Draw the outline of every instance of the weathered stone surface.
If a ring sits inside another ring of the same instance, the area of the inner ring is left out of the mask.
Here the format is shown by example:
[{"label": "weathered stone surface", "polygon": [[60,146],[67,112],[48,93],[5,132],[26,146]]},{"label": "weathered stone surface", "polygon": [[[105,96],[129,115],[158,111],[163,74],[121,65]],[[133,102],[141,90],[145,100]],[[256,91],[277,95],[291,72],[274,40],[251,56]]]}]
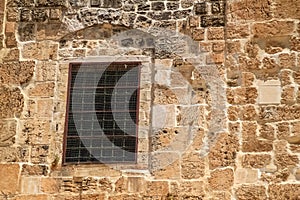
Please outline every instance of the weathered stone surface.
[{"label": "weathered stone surface", "polygon": [[15,143],[15,139],[14,137],[16,134],[16,127],[17,125],[15,121],[0,121],[0,146],[9,146]]},{"label": "weathered stone surface", "polygon": [[236,153],[237,153],[239,145],[237,136],[233,134],[223,133],[219,135],[217,139],[211,148],[209,154],[209,165],[211,169],[218,168],[218,167],[235,166]]},{"label": "weathered stone surface", "polygon": [[184,156],[181,163],[181,174],[182,178],[187,179],[196,179],[204,176],[205,172],[205,163],[203,157],[202,159],[198,153],[191,153],[184,155]]},{"label": "weathered stone surface", "polygon": [[300,185],[298,184],[273,184],[269,186],[269,191],[268,189],[269,195],[270,200],[287,199],[298,199],[300,196]]},{"label": "weathered stone surface", "polygon": [[44,165],[32,165],[24,164],[23,166],[22,164],[22,169],[21,173],[22,175],[37,176],[46,176],[48,174],[48,170],[49,170],[48,166]]},{"label": "weathered stone surface", "polygon": [[37,84],[32,88],[29,89],[29,96],[34,97],[53,97],[54,95],[54,91],[55,83],[53,82],[49,82],[45,83],[41,83]]},{"label": "weathered stone surface", "polygon": [[231,39],[240,39],[248,37],[250,34],[250,29],[248,25],[246,24],[242,25],[238,25],[233,23],[232,24],[228,24],[226,31],[227,31],[226,33],[228,38]]},{"label": "weathered stone surface", "polygon": [[256,200],[263,200],[267,199],[266,188],[263,186],[250,185],[248,186],[242,186],[238,188],[237,188],[235,193],[238,200],[247,200],[251,199]]},{"label": "weathered stone surface", "polygon": [[171,104],[178,103],[178,100],[175,93],[171,90],[168,88],[164,86],[157,85],[155,88],[154,93],[154,102],[157,104]]},{"label": "weathered stone surface", "polygon": [[211,176],[208,180],[210,188],[213,190],[230,190],[233,185],[234,177],[234,175],[232,169],[228,169],[220,170],[218,169],[211,172]]},{"label": "weathered stone surface", "polygon": [[274,13],[275,17],[282,19],[285,18],[290,18],[299,19],[299,15],[298,15],[300,7],[300,5],[299,1],[295,0],[289,0],[291,1],[285,0],[276,0],[274,1],[275,5]]},{"label": "weathered stone surface", "polygon": [[147,183],[146,190],[145,194],[151,196],[158,196],[167,195],[169,191],[169,187],[168,182],[164,181],[150,181],[148,182]]},{"label": "weathered stone surface", "polygon": [[3,162],[28,162],[29,158],[29,151],[27,147],[17,147],[19,148],[13,147],[0,147],[0,160]]},{"label": "weathered stone surface", "polygon": [[0,83],[9,84],[22,84],[26,83],[32,78],[34,69],[35,63],[31,61],[25,62],[8,62],[0,64]]},{"label": "weathered stone surface", "polygon": [[37,195],[21,195],[16,197],[16,200],[48,200],[48,196],[44,194],[39,194]]},{"label": "weathered stone surface", "polygon": [[23,57],[29,59],[37,59],[41,61],[44,60],[48,61],[51,60],[57,60],[58,52],[58,44],[56,43],[51,42],[47,41],[42,41],[44,42],[34,43],[28,43],[24,45],[22,53]]},{"label": "weathered stone surface", "polygon": [[255,168],[262,168],[271,163],[271,155],[267,154],[263,154],[259,155],[255,154],[256,155],[247,154],[243,156],[242,161],[242,166],[246,168],[252,167]]},{"label": "weathered stone surface", "polygon": [[263,0],[258,2],[254,0],[238,0],[240,1],[235,1],[230,4],[229,5],[229,10],[232,21],[235,20],[266,20],[271,18],[271,1],[269,0]]},{"label": "weathered stone surface", "polygon": [[277,35],[282,36],[292,34],[293,30],[294,22],[292,21],[272,21],[268,23],[256,23],[253,27],[253,32],[256,37],[264,37],[279,36]]},{"label": "weathered stone surface", "polygon": [[0,100],[1,98],[0,107],[0,118],[8,118],[19,117],[23,109],[24,100],[20,90],[17,88],[14,89],[8,88],[4,86],[0,86]]},{"label": "weathered stone surface", "polygon": [[17,164],[0,164],[0,186],[2,194],[16,194],[18,191],[19,187],[19,180],[20,166]]},{"label": "weathered stone surface", "polygon": [[227,89],[227,99],[229,103],[234,105],[238,104],[242,105],[247,103],[250,104],[254,104],[257,100],[258,94],[257,89],[253,87],[248,87],[250,88],[243,88]]}]

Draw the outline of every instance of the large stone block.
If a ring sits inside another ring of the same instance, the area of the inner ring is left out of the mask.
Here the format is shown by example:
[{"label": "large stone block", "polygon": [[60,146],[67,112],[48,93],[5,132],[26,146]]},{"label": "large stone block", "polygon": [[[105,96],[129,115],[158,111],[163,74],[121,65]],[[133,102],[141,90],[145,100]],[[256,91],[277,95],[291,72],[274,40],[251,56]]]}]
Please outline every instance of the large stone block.
[{"label": "large stone block", "polygon": [[19,117],[23,109],[24,100],[20,90],[17,88],[13,89],[2,86],[0,86],[0,100],[1,98],[0,107],[0,119],[3,118],[8,118]]},{"label": "large stone block", "polygon": [[167,195],[169,191],[169,185],[167,181],[150,181],[148,182],[147,183],[146,190],[145,194],[147,195],[154,196],[158,196]]},{"label": "large stone block", "polygon": [[22,62],[8,62],[0,64],[0,83],[9,84],[15,84],[17,85],[26,83],[32,78],[34,69],[35,63],[31,61],[26,61]]},{"label": "large stone block", "polygon": [[234,175],[232,169],[228,169],[220,170],[222,169],[218,169],[211,172],[211,176],[208,180],[210,188],[213,190],[230,190],[233,185],[234,177]]},{"label": "large stone block", "polygon": [[257,154],[253,155],[251,154],[247,154],[242,157],[242,166],[246,168],[252,167],[255,168],[261,168],[265,167],[271,163],[271,155],[267,154]]},{"label": "large stone block", "polygon": [[269,194],[269,199],[271,200],[288,199],[299,199],[300,195],[300,184],[274,184],[270,185],[268,190]]},{"label": "large stone block", "polygon": [[266,192],[266,188],[264,186],[250,185],[243,185],[239,187],[238,187],[235,192],[236,196],[238,200],[263,200],[268,199],[267,196]]},{"label": "large stone block", "polygon": [[286,18],[291,18],[298,19],[300,18],[299,16],[300,2],[296,0],[275,0],[274,2],[275,6],[274,11],[274,16],[277,18],[283,19]]},{"label": "large stone block", "polygon": [[204,176],[205,174],[205,163],[203,157],[202,159],[198,153],[189,153],[185,155],[184,155],[182,159],[181,166],[181,174],[182,178],[187,179],[197,179]]},{"label": "large stone block", "polygon": [[258,2],[255,0],[239,0],[233,2],[229,4],[229,9],[230,17],[231,21],[238,20],[266,20],[271,18],[272,17],[271,8],[271,1],[269,0],[262,0]]},{"label": "large stone block", "polygon": [[253,32],[254,36],[259,37],[266,37],[279,36],[290,35],[293,33],[294,27],[294,22],[292,21],[270,21],[272,22],[264,23],[258,23],[254,24],[253,28]]},{"label": "large stone block", "polygon": [[45,83],[39,83],[34,86],[34,87],[29,89],[29,96],[32,97],[53,97],[54,95],[54,91],[55,83],[53,82],[49,82]]},{"label": "large stone block", "polygon": [[15,143],[15,139],[14,137],[16,134],[16,127],[17,125],[15,121],[0,121],[0,146],[9,146]]},{"label": "large stone block", "polygon": [[16,194],[18,191],[19,186],[19,182],[20,166],[17,164],[0,164],[0,184],[1,192],[4,194]]},{"label": "large stone block", "polygon": [[214,169],[219,167],[234,166],[235,166],[235,162],[236,156],[238,150],[239,144],[237,136],[233,134],[223,133],[218,136],[217,140],[213,143],[209,153],[209,165],[211,169]]}]

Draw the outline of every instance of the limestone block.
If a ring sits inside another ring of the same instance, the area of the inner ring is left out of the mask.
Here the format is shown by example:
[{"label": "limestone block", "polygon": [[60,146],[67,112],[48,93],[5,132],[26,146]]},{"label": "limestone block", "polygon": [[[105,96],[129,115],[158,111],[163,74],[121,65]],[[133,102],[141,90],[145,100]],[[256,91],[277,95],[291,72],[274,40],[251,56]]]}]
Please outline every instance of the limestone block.
[{"label": "limestone block", "polygon": [[0,160],[3,162],[28,162],[29,158],[29,151],[27,147],[1,147],[0,150]]},{"label": "limestone block", "polygon": [[240,116],[241,120],[246,121],[256,121],[258,117],[258,114],[256,109],[255,106],[251,105],[244,105],[246,106],[242,106],[240,112]]},{"label": "limestone block", "polygon": [[155,129],[162,128],[170,128],[175,126],[175,106],[173,105],[156,105],[151,109],[153,109],[152,124],[153,128],[157,128]]},{"label": "limestone block", "polygon": [[43,41],[38,43],[30,42],[32,43],[27,43],[23,46],[22,53],[23,57],[29,59],[36,59],[41,61],[44,60],[48,61],[49,60],[57,60],[58,52],[58,44],[56,43],[51,42],[47,41]]},{"label": "limestone block", "polygon": [[204,176],[205,172],[205,164],[204,159],[200,157],[199,153],[185,153],[187,154],[183,156],[181,164],[181,174],[182,178],[187,179],[197,179]]},{"label": "limestone block", "polygon": [[281,99],[281,103],[284,104],[292,104],[296,102],[296,88],[293,86],[286,86],[282,88]]},{"label": "limestone block", "polygon": [[298,157],[294,155],[291,155],[287,153],[280,153],[275,156],[275,164],[279,169],[290,168],[295,167],[299,161]]},{"label": "limestone block", "polygon": [[21,192],[24,194],[36,194],[41,193],[41,178],[39,177],[22,177],[21,180]]},{"label": "limestone block", "polygon": [[227,110],[228,115],[228,119],[231,121],[237,121],[239,119],[239,115],[240,109],[238,106],[230,106]]},{"label": "limestone block", "polygon": [[269,193],[269,198],[270,200],[287,199],[285,198],[294,199],[299,199],[300,197],[300,184],[271,184],[268,191]]},{"label": "limestone block", "polygon": [[245,168],[252,168],[250,167],[257,168],[261,168],[265,167],[271,163],[271,155],[267,154],[257,154],[253,155],[251,154],[247,154],[242,157],[242,166]]},{"label": "limestone block", "polygon": [[40,164],[47,163],[47,158],[49,154],[49,146],[47,145],[34,145],[33,147],[32,145],[31,155],[32,163]]},{"label": "limestone block", "polygon": [[239,187],[238,187],[235,192],[236,196],[237,199],[240,200],[250,200],[248,199],[263,200],[268,199],[266,192],[266,188],[264,186],[254,185],[243,185]]},{"label": "limestone block", "polygon": [[0,119],[3,118],[8,118],[19,117],[23,109],[24,99],[23,101],[23,96],[18,88],[12,89],[4,86],[0,86],[0,100],[1,98],[0,107]]},{"label": "limestone block", "polygon": [[49,82],[45,83],[39,83],[34,86],[31,86],[29,89],[29,96],[32,97],[53,97],[54,95],[54,91],[55,83],[53,82]]},{"label": "limestone block", "polygon": [[296,66],[296,57],[295,53],[290,54],[286,53],[281,53],[283,54],[280,54],[278,58],[279,58],[279,64],[282,69],[294,69]]},{"label": "limestone block", "polygon": [[35,64],[33,61],[24,61],[20,62],[11,62],[1,63],[0,66],[0,83],[9,84],[15,84],[17,85],[27,83],[32,78]]},{"label": "limestone block", "polygon": [[0,146],[9,146],[16,142],[14,137],[16,134],[16,127],[17,125],[15,121],[0,121]]},{"label": "limestone block", "polygon": [[176,116],[177,126],[196,125],[203,125],[204,119],[204,107],[202,106],[177,106],[177,111]]},{"label": "limestone block", "polygon": [[155,84],[167,86],[171,85],[170,84],[170,71],[168,70],[157,70],[155,74],[155,79],[154,77]]},{"label": "limestone block", "polygon": [[214,169],[219,167],[234,166],[235,166],[235,164],[236,154],[238,150],[239,144],[237,136],[235,134],[221,133],[223,134],[219,134],[217,139],[214,143],[212,147],[210,148],[209,157],[209,163],[210,169]]},{"label": "limestone block", "polygon": [[292,83],[292,71],[288,70],[284,70],[286,69],[280,71],[280,78],[281,84],[282,86],[291,85]]},{"label": "limestone block", "polygon": [[182,196],[186,198],[183,199],[188,199],[188,197],[194,198],[197,197],[203,198],[205,194],[204,187],[204,183],[201,181],[181,181],[178,190],[178,196]]},{"label": "limestone block", "polygon": [[258,2],[254,0],[238,0],[240,1],[235,1],[229,4],[229,9],[230,17],[231,21],[240,20],[266,20],[271,18],[271,4],[269,0],[262,0]]},{"label": "limestone block", "polygon": [[258,180],[258,170],[256,169],[251,169],[239,168],[235,170],[234,181],[235,184],[254,183],[256,183]]},{"label": "limestone block", "polygon": [[275,128],[270,124],[262,124],[261,126],[260,124],[259,131],[259,135],[258,133],[259,138],[261,138],[269,140],[274,140],[275,138]]},{"label": "limestone block", "polygon": [[151,196],[156,196],[167,195],[169,191],[169,186],[168,182],[164,181],[150,181],[146,183],[147,187],[146,185],[146,190],[145,194]]},{"label": "limestone block", "polygon": [[240,39],[248,37],[250,34],[250,30],[249,25],[245,24],[238,25],[235,23],[229,23],[226,29],[227,33],[227,37],[230,39]]},{"label": "limestone block", "polygon": [[3,194],[15,194],[18,192],[19,180],[20,166],[17,164],[0,164],[0,187]]},{"label": "limestone block", "polygon": [[272,22],[264,23],[258,23],[254,24],[253,28],[253,32],[256,37],[267,37],[278,36],[289,35],[293,33],[294,22],[292,21],[270,21]]},{"label": "limestone block", "polygon": [[208,40],[220,40],[224,39],[224,28],[218,27],[211,27],[207,29],[207,36]]},{"label": "limestone block", "polygon": [[36,76],[35,74],[36,81],[54,81],[56,76],[56,72],[57,66],[56,68],[56,63],[52,62],[47,62],[47,61],[45,62],[39,62],[37,63],[36,72]]},{"label": "limestone block", "polygon": [[281,18],[279,19],[288,18],[292,18],[299,19],[298,10],[300,9],[300,5],[299,1],[295,0],[288,1],[286,0],[275,0],[274,2],[276,6],[275,7],[274,11],[273,11],[276,18]]},{"label": "limestone block", "polygon": [[22,165],[22,168],[21,175],[34,176],[46,176],[48,173],[49,167],[45,165],[31,165],[26,164]]},{"label": "limestone block", "polygon": [[[180,164],[179,157],[178,159],[170,161],[170,163],[165,165],[166,166],[161,166],[160,169],[154,170],[152,172],[153,176],[158,179],[171,179],[169,180],[175,179],[179,179],[180,177]],[[167,154],[163,154],[167,156],[169,155]]]},{"label": "limestone block", "polygon": [[232,169],[228,169],[220,170],[222,169],[218,169],[211,172],[211,176],[208,180],[210,188],[213,190],[230,190],[233,185],[234,179],[234,175]]},{"label": "limestone block", "polygon": [[36,116],[39,117],[44,118],[42,117],[47,118],[51,118],[53,113],[53,101],[54,100],[46,98],[48,99],[45,99],[37,100],[37,111]]},{"label": "limestone block", "polygon": [[174,104],[178,103],[178,98],[177,98],[175,93],[170,89],[164,86],[156,85],[154,89],[154,103],[157,104],[162,104],[160,105],[167,104]]},{"label": "limestone block", "polygon": [[265,82],[263,81],[258,81],[258,103],[261,104],[279,104],[281,99],[281,90],[280,81],[278,80],[270,80]]},{"label": "limestone block", "polygon": [[224,54],[222,53],[213,53],[209,55],[206,57],[206,63],[209,64],[219,64],[224,63]]}]

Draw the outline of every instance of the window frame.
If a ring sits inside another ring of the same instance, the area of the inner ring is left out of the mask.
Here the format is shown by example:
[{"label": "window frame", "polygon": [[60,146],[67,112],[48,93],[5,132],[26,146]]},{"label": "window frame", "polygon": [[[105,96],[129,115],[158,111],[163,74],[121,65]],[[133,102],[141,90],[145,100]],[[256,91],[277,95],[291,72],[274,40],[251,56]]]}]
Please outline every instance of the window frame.
[{"label": "window frame", "polygon": [[[141,78],[141,73],[143,62],[141,61],[133,61],[129,60],[127,61],[114,61],[110,62],[104,61],[80,62],[70,62],[68,68],[68,74],[67,93],[67,97],[66,108],[64,130],[63,143],[62,164],[63,166],[72,165],[91,165],[89,164],[98,165],[104,164],[121,165],[134,165],[139,164],[138,161],[138,155],[139,147],[138,143],[139,137],[139,124],[140,100],[141,82],[142,76]],[[81,161],[75,162],[67,162],[66,160],[66,156],[68,133],[69,118],[70,108],[70,103],[71,99],[70,99],[72,87],[71,85],[72,83],[72,67],[80,65],[81,67],[92,65],[96,65],[98,64],[110,64],[106,66],[108,66],[112,64],[132,64],[136,65],[137,68],[138,66],[138,78],[136,108],[136,123],[135,138],[136,136],[135,143],[135,157],[134,161],[123,161],[105,162],[105,163],[98,161],[91,161],[85,162]]]}]

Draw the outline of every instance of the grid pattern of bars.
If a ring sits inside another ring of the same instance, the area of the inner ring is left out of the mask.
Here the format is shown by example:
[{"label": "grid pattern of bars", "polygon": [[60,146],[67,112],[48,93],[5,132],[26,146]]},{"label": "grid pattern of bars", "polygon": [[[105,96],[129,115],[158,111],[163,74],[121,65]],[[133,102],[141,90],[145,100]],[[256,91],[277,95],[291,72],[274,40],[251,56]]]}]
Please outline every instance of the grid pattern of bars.
[{"label": "grid pattern of bars", "polygon": [[75,64],[70,64],[69,97],[64,148],[64,163],[109,163],[132,162],[136,161],[137,141],[137,126],[139,74],[139,67],[140,63],[135,62],[133,63],[113,63],[109,64],[105,63]]}]

